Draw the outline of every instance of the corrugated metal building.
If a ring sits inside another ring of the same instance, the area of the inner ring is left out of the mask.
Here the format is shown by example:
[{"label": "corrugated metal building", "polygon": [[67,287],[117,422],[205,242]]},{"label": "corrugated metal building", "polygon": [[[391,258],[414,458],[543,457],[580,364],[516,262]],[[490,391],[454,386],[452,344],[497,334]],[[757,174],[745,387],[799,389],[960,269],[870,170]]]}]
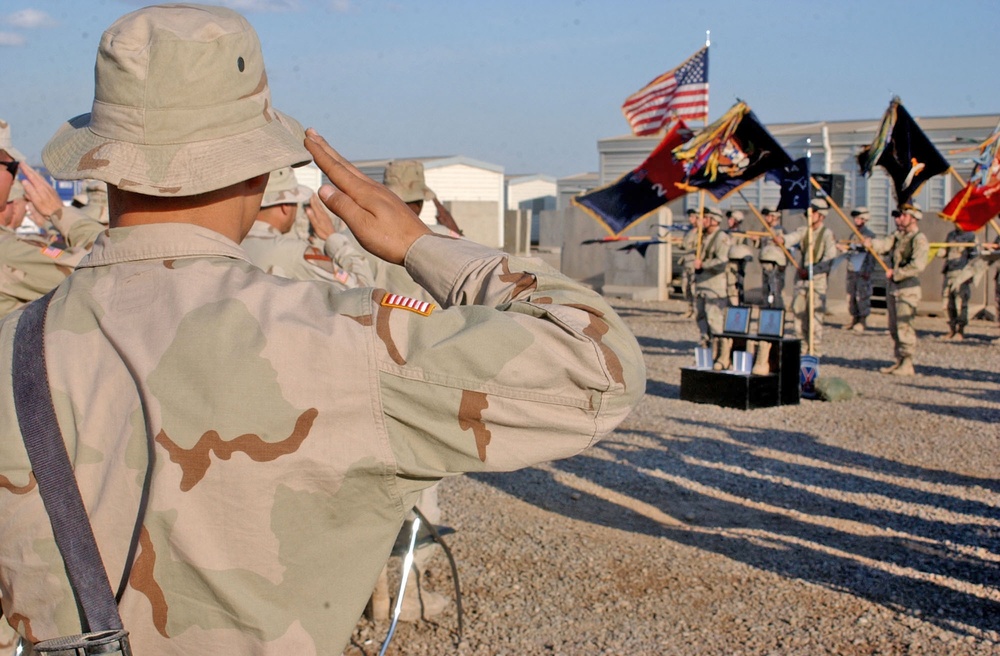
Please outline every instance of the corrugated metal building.
[{"label": "corrugated metal building", "polygon": [[506,209],[530,212],[530,242],[537,245],[539,241],[539,217],[541,212],[556,209],[557,182],[554,177],[540,174],[530,175],[512,175],[506,176]]},{"label": "corrugated metal building", "polygon": [[[453,215],[466,237],[488,246],[502,248],[504,241],[504,223],[503,218],[505,194],[503,166],[483,162],[462,156],[404,158],[420,160],[424,166],[426,183]],[[353,163],[360,171],[380,183],[384,181],[384,168],[392,159],[354,161]],[[424,203],[420,217],[425,223],[435,224],[435,209],[432,203]]]}]

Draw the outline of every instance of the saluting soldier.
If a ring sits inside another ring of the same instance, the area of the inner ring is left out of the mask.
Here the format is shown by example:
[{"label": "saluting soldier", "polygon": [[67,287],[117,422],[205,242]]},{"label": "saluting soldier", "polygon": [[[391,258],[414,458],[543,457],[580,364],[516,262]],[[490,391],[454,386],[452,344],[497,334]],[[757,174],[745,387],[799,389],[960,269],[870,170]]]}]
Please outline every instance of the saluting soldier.
[{"label": "saluting soldier", "polygon": [[[863,332],[866,328],[867,319],[870,314],[873,289],[872,275],[876,264],[874,257],[856,241],[844,249],[852,251],[847,259],[846,290],[848,298],[851,320],[846,328],[858,332]],[[868,207],[860,206],[851,211],[851,217],[861,237],[870,239],[876,236],[866,225],[870,217]]]},{"label": "saluting soldier", "polygon": [[880,372],[900,376],[911,376],[915,374],[913,359],[916,350],[917,338],[914,322],[922,295],[919,275],[927,266],[930,246],[926,236],[919,231],[919,221],[922,217],[922,212],[918,204],[910,203],[893,212],[897,230],[886,237],[866,240],[875,252],[882,254],[891,253],[891,267],[886,274],[888,285],[887,303],[890,334],[894,342],[895,364],[880,368]]},{"label": "saluting soldier", "polygon": [[271,172],[256,220],[241,244],[253,263],[268,273],[296,280],[323,280],[341,289],[373,285],[373,276],[365,257],[344,234],[332,233],[323,240],[322,248],[317,247],[291,233],[300,204],[309,202],[313,194],[308,187],[298,184],[291,168],[286,167]]},{"label": "saluting soldier", "polygon": [[811,265],[813,303],[812,326],[812,354],[820,356],[828,283],[828,276],[837,255],[836,241],[831,230],[823,224],[830,206],[824,197],[813,198],[807,211],[807,224],[790,233],[778,236],[777,241],[789,247],[798,245],[800,251],[792,310],[796,335],[803,340],[808,338],[810,319],[809,310],[810,296],[810,261]]},{"label": "saluting soldier", "polygon": [[724,327],[724,315],[728,302],[728,291],[726,270],[729,263],[730,236],[718,228],[723,217],[719,209],[713,206],[707,206],[702,217],[703,230],[701,247],[694,262],[695,272],[697,323],[700,333],[700,344],[704,347],[711,347],[713,351],[714,369],[721,370],[728,369],[731,363],[732,340],[721,337]]}]

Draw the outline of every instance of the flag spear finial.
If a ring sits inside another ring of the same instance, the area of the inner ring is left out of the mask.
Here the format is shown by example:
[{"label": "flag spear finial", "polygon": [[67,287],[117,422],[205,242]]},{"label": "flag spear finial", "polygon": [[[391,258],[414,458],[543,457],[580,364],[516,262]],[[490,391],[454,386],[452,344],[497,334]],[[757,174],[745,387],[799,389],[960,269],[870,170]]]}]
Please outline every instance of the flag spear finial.
[{"label": "flag spear finial", "polygon": [[706,40],[705,44],[707,48],[710,46],[710,30],[706,30]]}]

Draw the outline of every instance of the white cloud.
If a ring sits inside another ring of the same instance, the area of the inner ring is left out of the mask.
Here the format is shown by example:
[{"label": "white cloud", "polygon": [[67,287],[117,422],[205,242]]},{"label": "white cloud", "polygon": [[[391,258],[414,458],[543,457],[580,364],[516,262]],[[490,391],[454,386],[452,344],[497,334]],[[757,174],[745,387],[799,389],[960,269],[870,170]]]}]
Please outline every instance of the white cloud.
[{"label": "white cloud", "polygon": [[22,35],[14,33],[4,32],[0,32],[0,47],[5,46],[21,46],[25,44],[26,40]]},{"label": "white cloud", "polygon": [[332,10],[337,13],[349,13],[353,8],[352,4],[352,0],[330,0],[330,5]]},{"label": "white cloud", "polygon": [[30,8],[17,11],[7,15],[3,20],[4,23],[18,28],[29,29],[55,26],[56,22],[45,12]]}]

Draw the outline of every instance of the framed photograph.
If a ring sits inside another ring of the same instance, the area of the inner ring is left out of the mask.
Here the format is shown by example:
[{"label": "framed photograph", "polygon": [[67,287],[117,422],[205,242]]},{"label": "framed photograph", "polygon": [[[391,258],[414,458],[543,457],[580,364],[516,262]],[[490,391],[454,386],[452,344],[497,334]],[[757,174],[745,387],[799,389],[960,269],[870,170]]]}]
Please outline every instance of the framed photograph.
[{"label": "framed photograph", "polygon": [[724,326],[724,332],[736,334],[745,334],[749,331],[750,315],[750,307],[737,306],[739,307],[727,307]]},{"label": "framed photograph", "polygon": [[758,323],[758,334],[762,336],[777,337],[783,337],[784,325],[784,310],[771,308],[761,308]]}]

